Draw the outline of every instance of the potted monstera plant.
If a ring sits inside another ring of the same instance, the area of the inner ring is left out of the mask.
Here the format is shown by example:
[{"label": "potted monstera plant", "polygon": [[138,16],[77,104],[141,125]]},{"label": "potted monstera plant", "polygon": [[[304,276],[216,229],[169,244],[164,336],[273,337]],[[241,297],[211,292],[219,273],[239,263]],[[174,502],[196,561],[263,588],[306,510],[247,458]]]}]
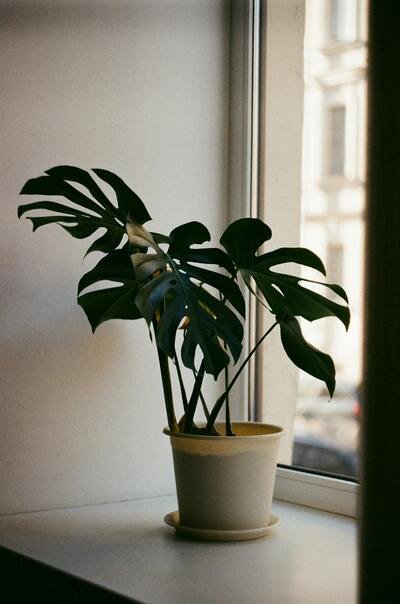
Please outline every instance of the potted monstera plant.
[{"label": "potted monstera plant", "polygon": [[[304,279],[281,272],[275,268],[290,261],[326,274],[322,262],[313,252],[303,248],[283,248],[261,252],[260,248],[271,239],[271,229],[259,219],[244,218],[231,223],[222,234],[219,247],[209,246],[210,234],[204,225],[193,221],[176,227],[168,235],[152,232],[144,226],[151,218],[141,199],[117,176],[108,170],[94,169],[93,174],[74,166],[57,166],[46,171],[44,175],[28,180],[21,191],[23,195],[40,195],[41,200],[19,206],[18,216],[27,214],[35,229],[55,222],[74,237],[81,239],[96,235],[87,252],[100,252],[104,254],[95,267],[82,276],[78,286],[78,302],[86,314],[93,331],[103,322],[112,319],[144,319],[152,335],[161,375],[168,428],[163,431],[170,436],[173,451],[179,510],[165,519],[180,532],[211,539],[246,539],[264,535],[277,519],[270,514],[281,427],[257,423],[231,422],[228,394],[253,353],[273,329],[279,329],[283,347],[291,361],[304,371],[325,383],[331,397],[335,388],[335,367],[331,358],[308,343],[303,336],[298,317],[312,321],[329,316],[336,316],[348,328],[350,317],[346,294],[339,285],[323,284],[344,302],[339,303],[308,288]],[[244,287],[274,316],[273,324],[243,360],[242,355],[243,326],[246,316]],[[216,401],[206,401],[201,390],[206,373],[216,379],[222,372],[225,385]],[[178,392],[173,392],[170,371],[177,373]],[[105,193],[103,182],[115,191],[112,201]],[[192,382],[189,390],[183,372],[189,372]],[[203,421],[197,420],[199,407]]]}]

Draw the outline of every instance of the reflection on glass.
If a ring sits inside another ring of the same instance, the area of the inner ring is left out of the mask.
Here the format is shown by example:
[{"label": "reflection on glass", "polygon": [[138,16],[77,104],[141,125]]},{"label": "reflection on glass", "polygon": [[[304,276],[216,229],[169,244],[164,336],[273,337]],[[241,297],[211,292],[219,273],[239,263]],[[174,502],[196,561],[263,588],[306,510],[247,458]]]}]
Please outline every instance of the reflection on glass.
[{"label": "reflection on glass", "polygon": [[[339,40],[349,39],[345,32],[358,32],[366,30],[365,24],[360,27],[360,15],[366,15],[365,0],[326,3],[307,0],[307,20],[305,42],[305,75],[302,205],[302,245],[311,248],[324,259],[327,270],[327,282],[339,282],[349,294],[352,321],[348,334],[328,319],[325,324],[303,325],[305,336],[319,348],[328,352],[334,358],[337,370],[337,386],[335,395],[331,403],[325,389],[303,374],[300,378],[299,400],[295,422],[295,437],[292,463],[297,466],[354,477],[358,470],[358,438],[360,414],[362,313],[364,208],[365,198],[366,42],[358,34],[351,44],[332,47],[332,38]],[[312,273],[303,273],[309,278]]]}]

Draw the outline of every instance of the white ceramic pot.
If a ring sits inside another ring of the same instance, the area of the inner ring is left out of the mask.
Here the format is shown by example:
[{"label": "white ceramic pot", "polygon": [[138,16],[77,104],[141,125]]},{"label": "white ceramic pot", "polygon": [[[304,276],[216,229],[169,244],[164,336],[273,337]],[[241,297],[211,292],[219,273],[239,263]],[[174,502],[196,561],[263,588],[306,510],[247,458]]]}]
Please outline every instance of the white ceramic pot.
[{"label": "white ceramic pot", "polygon": [[[271,509],[280,438],[283,432],[281,427],[266,424],[238,422],[233,424],[234,437],[193,435],[174,433],[165,428],[164,433],[169,435],[172,447],[179,512],[179,525],[212,531],[249,531],[269,526],[271,517]],[[223,424],[217,426],[220,433]]]}]

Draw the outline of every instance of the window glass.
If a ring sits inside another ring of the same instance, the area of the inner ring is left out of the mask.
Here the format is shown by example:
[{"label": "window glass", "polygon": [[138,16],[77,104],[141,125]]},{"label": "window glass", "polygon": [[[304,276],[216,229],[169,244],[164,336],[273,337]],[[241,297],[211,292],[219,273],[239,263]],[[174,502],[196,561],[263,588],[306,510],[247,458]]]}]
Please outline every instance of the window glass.
[{"label": "window glass", "polygon": [[344,106],[335,106],[328,109],[328,147],[327,151],[328,155],[328,173],[332,175],[339,175],[344,174],[345,168],[345,145],[346,123],[346,111]]},{"label": "window glass", "polygon": [[329,0],[328,23],[328,29],[330,41],[337,43],[342,43],[350,41],[355,38],[358,27],[358,4],[357,0]]},{"label": "window glass", "polygon": [[[332,402],[321,384],[300,371],[299,395],[294,427],[293,465],[353,477],[358,473],[358,439],[360,415],[361,365],[363,262],[365,151],[366,81],[366,44],[361,43],[356,52],[346,46],[336,49],[335,54],[325,53],[318,41],[318,32],[323,31],[324,17],[318,3],[308,0],[306,4],[305,73],[302,202],[302,245],[316,251],[324,261],[327,271],[327,282],[341,284],[348,293],[352,318],[348,333],[333,319],[303,324],[305,337],[334,358],[337,372],[337,387]],[[330,36],[338,41],[346,39],[350,32],[357,29],[357,11],[350,10],[354,3],[345,1],[330,2]],[[365,10],[365,0],[360,1],[361,7]],[[310,273],[303,273],[307,277],[316,278]],[[343,178],[330,178],[339,175]]]},{"label": "window glass", "polygon": [[346,27],[346,0],[330,0],[329,28],[330,36],[332,40],[341,41],[346,39],[347,28]]}]

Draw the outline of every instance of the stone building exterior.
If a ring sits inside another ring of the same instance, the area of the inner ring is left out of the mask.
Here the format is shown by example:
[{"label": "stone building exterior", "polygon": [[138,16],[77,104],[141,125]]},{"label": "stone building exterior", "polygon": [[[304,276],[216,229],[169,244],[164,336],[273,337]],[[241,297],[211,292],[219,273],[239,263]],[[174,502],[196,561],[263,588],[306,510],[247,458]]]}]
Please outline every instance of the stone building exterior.
[{"label": "stone building exterior", "polygon": [[[324,260],[327,271],[327,281],[341,283],[349,296],[352,319],[348,334],[334,319],[325,320],[319,325],[304,326],[304,331],[313,343],[333,356],[337,369],[338,393],[351,394],[360,384],[363,299],[363,266],[366,147],[366,110],[367,14],[366,0],[306,0],[304,129],[303,144],[302,209],[302,244],[316,251]],[[308,389],[307,378],[301,377],[301,390],[305,393]]]}]

